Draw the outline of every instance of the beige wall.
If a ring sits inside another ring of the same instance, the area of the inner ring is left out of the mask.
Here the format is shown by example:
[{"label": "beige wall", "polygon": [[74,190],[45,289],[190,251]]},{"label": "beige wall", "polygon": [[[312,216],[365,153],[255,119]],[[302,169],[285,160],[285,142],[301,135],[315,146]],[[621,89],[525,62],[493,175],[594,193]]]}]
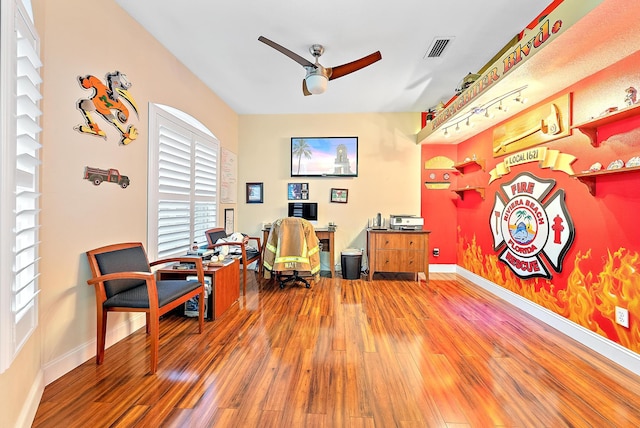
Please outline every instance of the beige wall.
[{"label": "beige wall", "polygon": [[[89,249],[115,241],[147,240],[147,196],[148,104],[152,102],[169,105],[189,113],[208,127],[226,148],[238,154],[238,204],[220,206],[236,208],[236,229],[260,234],[261,223],[286,215],[287,182],[306,182],[310,184],[311,200],[319,202],[320,226],[334,220],[338,225],[336,236],[336,262],[343,247],[365,247],[364,229],[368,218],[380,212],[385,216],[394,213],[420,213],[420,147],[414,143],[420,120],[419,113],[389,114],[252,116],[239,117],[111,0],[92,3],[91,14],[87,13],[85,1],[77,0],[54,1],[34,0],[34,13],[41,43],[43,85],[42,156],[40,319],[39,327],[10,368],[0,376],[0,411],[4,415],[0,427],[28,426],[38,405],[43,386],[67,371],[95,356],[95,293],[86,283],[89,271],[84,253]],[[127,146],[119,145],[119,133],[101,118],[95,118],[107,135],[107,139],[81,134],[73,129],[84,121],[75,103],[91,94],[79,86],[76,76],[91,74],[103,79],[105,74],[117,70],[125,73],[133,84],[130,91],[139,108],[139,116],[132,114],[129,122],[139,129],[139,137]],[[289,175],[290,136],[357,135],[359,139],[359,177],[350,179],[311,178],[293,180]],[[106,182],[97,187],[81,178],[86,165],[101,167],[115,167],[131,178],[131,185],[127,190]],[[142,320],[124,315],[109,317],[110,340],[114,341],[141,325]],[[245,204],[245,184],[249,181],[265,182],[265,204]],[[348,188],[349,204],[329,204],[330,187]]]},{"label": "beige wall", "polygon": [[[319,203],[318,227],[325,227],[330,220],[339,225],[336,234],[336,262],[339,263],[339,252],[345,248],[364,248],[366,244],[366,233],[367,220],[379,212],[387,217],[391,214],[420,214],[420,146],[415,145],[415,137],[420,125],[420,113],[372,113],[365,114],[283,115],[244,115],[240,117],[239,189],[238,208],[241,214],[236,228],[246,233],[259,234],[263,222],[269,222],[287,215],[287,183],[292,182],[309,182],[310,201]],[[318,178],[290,177],[290,138],[307,136],[359,136],[359,176],[355,178]],[[245,204],[245,182],[264,182],[264,204]],[[330,188],[347,188],[349,192],[347,204],[329,203]]]},{"label": "beige wall", "polygon": [[[95,297],[93,289],[85,283],[90,274],[84,251],[115,241],[147,241],[147,195],[148,103],[153,102],[169,105],[189,113],[209,128],[226,148],[238,153],[238,116],[120,8],[113,0],[91,2],[91,10],[87,11],[87,2],[80,0],[49,1],[34,0],[34,15],[41,40],[43,108],[41,230],[40,322],[38,330],[9,370],[0,376],[0,411],[3,415],[1,426],[15,426],[29,411],[28,406],[43,378],[45,383],[95,355]],[[84,121],[75,103],[91,94],[79,86],[76,76],[91,74],[103,79],[106,73],[117,70],[124,72],[133,84],[130,91],[138,105],[139,117],[132,113],[129,123],[139,128],[139,138],[126,146],[119,144],[119,133],[101,118],[95,119],[107,133],[107,139],[81,134],[73,129]],[[97,187],[81,177],[86,165],[106,168],[115,167],[132,180],[127,190],[106,182]],[[125,315],[109,317],[109,327],[121,326],[120,334],[125,334],[139,324],[127,325]]]}]

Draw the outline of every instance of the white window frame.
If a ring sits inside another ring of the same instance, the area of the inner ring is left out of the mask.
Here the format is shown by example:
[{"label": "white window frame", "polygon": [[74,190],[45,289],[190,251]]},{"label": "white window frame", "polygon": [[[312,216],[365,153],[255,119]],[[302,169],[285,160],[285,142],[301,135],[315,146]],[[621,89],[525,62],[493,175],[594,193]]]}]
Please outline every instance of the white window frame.
[{"label": "white window frame", "polygon": [[[207,242],[203,231],[217,226],[219,215],[220,144],[216,137],[202,124],[190,115],[171,107],[149,103],[149,116],[148,220],[147,253],[151,259],[184,255],[195,241],[199,246]],[[172,133],[186,146],[190,146],[190,159],[186,158],[186,152],[181,152],[180,168],[184,171],[178,177],[167,177],[166,169],[159,166],[165,161],[160,160],[161,139],[167,138],[167,131]],[[167,243],[167,213],[171,212],[169,205],[175,206],[175,243]],[[175,183],[175,187],[167,184],[167,179]],[[207,164],[203,169],[201,160]],[[172,187],[176,190],[162,191]],[[163,225],[159,226],[161,220]]]},{"label": "white window frame", "polygon": [[39,198],[40,144],[39,140],[41,112],[39,108],[41,80],[39,70],[41,66],[38,35],[35,29],[29,0],[11,0],[1,2],[0,17],[0,236],[0,374],[10,366],[38,325],[39,263]]}]

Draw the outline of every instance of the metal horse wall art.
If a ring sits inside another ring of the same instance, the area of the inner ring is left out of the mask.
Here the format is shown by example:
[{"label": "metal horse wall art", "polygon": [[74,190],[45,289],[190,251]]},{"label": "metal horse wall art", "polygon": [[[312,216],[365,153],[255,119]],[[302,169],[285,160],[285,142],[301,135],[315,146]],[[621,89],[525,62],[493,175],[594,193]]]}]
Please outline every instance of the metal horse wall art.
[{"label": "metal horse wall art", "polygon": [[116,128],[117,128],[121,135],[120,143],[126,145],[137,138],[138,132],[134,125],[124,126],[129,118],[129,110],[122,100],[126,101],[138,117],[138,109],[135,101],[128,91],[132,85],[127,79],[125,74],[116,71],[106,74],[106,85],[98,78],[92,75],[78,76],[78,80],[81,87],[93,91],[92,97],[78,100],[77,107],[82,113],[85,121],[85,125],[78,125],[73,128],[82,133],[94,135],[106,138],[106,134],[99,126],[92,114],[97,113]]}]

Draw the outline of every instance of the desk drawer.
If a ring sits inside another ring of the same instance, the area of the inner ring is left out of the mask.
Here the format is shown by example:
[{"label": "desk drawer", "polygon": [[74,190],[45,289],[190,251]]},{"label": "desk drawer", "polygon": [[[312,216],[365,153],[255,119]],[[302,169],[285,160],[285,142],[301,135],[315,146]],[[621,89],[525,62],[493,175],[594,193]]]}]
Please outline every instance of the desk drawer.
[{"label": "desk drawer", "polygon": [[395,233],[393,234],[381,234],[376,237],[377,241],[377,249],[392,249],[415,250],[424,250],[425,236],[420,234],[400,233]]},{"label": "desk drawer", "polygon": [[425,251],[397,250],[377,250],[376,253],[374,271],[390,272],[425,272]]}]

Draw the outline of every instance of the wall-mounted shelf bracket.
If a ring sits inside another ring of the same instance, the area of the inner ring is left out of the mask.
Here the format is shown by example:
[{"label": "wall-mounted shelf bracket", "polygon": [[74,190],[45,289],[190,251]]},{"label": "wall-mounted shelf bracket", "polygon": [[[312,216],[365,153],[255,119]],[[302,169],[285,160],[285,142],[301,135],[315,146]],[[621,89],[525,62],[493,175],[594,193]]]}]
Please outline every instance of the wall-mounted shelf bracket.
[{"label": "wall-mounted shelf bracket", "polygon": [[453,167],[455,169],[462,174],[464,173],[464,169],[469,166],[474,165],[478,165],[484,172],[485,168],[485,160],[477,159],[479,160],[471,160],[463,162],[458,164],[454,164]]},{"label": "wall-mounted shelf bracket", "polygon": [[485,188],[483,187],[465,187],[467,188],[463,188],[452,190],[458,194],[461,200],[464,200],[464,193],[470,191],[474,191],[478,192],[483,200],[484,200],[485,196]]},{"label": "wall-mounted shelf bracket", "polygon": [[640,115],[640,103],[618,110],[601,117],[596,118],[580,124],[572,126],[572,129],[578,129],[589,138],[592,146],[597,147],[601,144],[598,140],[598,128],[608,124],[623,120],[632,117]]},{"label": "wall-mounted shelf bracket", "polygon": [[581,173],[572,175],[572,176],[580,181],[588,187],[590,193],[594,196],[596,195],[596,186],[597,178],[607,175],[612,175],[633,172],[640,172],[640,166],[636,167],[628,167],[619,169],[609,170],[602,170],[598,171]]}]

